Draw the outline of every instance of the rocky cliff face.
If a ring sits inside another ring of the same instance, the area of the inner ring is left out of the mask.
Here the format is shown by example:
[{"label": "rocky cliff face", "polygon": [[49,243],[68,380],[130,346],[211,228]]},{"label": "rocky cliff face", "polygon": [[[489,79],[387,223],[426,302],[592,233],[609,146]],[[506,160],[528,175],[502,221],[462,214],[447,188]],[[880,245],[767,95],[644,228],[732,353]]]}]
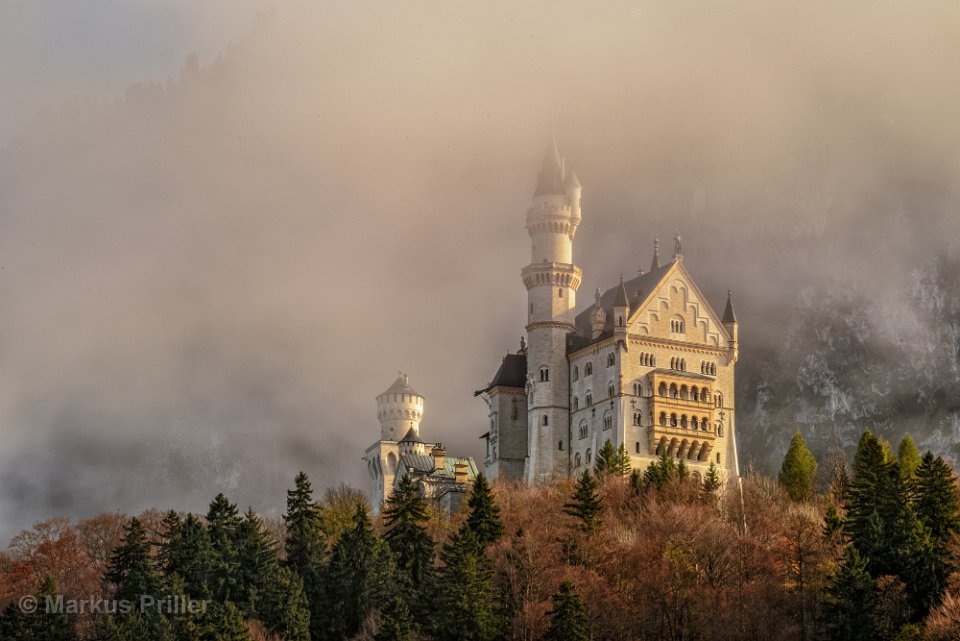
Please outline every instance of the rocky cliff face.
[{"label": "rocky cliff face", "polygon": [[745,342],[738,384],[738,406],[740,447],[745,463],[776,470],[779,465],[791,432],[799,428],[815,453],[822,456],[835,443],[851,452],[865,426],[896,443],[909,431],[921,450],[929,449],[955,461],[960,460],[960,258],[941,256],[912,271],[892,293],[881,295],[835,283],[807,287],[799,292],[795,309],[786,314],[780,340],[759,346]]}]

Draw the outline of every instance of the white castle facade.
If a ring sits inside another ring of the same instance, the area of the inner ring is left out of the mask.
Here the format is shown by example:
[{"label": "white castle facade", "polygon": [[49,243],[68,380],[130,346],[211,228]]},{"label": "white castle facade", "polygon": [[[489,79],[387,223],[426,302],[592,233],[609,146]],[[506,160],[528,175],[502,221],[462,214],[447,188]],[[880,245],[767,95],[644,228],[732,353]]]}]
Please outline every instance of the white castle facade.
[{"label": "white castle facade", "polygon": [[520,273],[528,294],[526,337],[517,353],[507,354],[490,384],[478,392],[487,402],[489,413],[485,467],[488,477],[535,483],[578,474],[593,465],[593,458],[607,440],[626,447],[635,468],[643,469],[663,453],[683,460],[694,477],[702,477],[713,462],[727,479],[738,476],[734,395],[734,369],[738,356],[738,324],[729,292],[723,317],[717,315],[684,266],[680,237],[676,237],[673,259],[661,265],[657,241],[650,270],[595,295],[591,306],[576,314],[576,295],[584,274],[573,261],[573,243],[581,218],[581,186],[574,172],[566,167],[553,140],[545,156],[525,225],[531,239],[531,262]]}]

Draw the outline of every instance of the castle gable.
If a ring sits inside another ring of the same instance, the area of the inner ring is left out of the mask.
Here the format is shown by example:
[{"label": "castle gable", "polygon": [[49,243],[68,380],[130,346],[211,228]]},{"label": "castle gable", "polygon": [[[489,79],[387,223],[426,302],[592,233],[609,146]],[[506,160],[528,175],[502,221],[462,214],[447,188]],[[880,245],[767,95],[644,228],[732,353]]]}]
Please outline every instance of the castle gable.
[{"label": "castle gable", "polygon": [[670,264],[656,285],[646,294],[636,308],[631,307],[631,315],[628,331],[632,334],[662,338],[674,337],[687,343],[699,344],[716,348],[726,348],[730,338],[720,319],[692,279],[680,260]]}]

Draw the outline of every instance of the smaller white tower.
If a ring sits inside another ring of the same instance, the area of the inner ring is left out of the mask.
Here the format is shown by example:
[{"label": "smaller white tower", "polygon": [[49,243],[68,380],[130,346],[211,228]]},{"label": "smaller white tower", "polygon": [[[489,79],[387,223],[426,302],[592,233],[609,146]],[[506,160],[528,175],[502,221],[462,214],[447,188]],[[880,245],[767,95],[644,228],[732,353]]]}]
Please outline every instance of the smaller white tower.
[{"label": "smaller white tower", "polygon": [[392,385],[384,392],[376,397],[377,405],[377,416],[380,423],[381,439],[365,450],[364,458],[371,481],[371,503],[374,513],[378,513],[393,488],[397,473],[400,456],[404,454],[415,454],[424,455],[429,450],[428,445],[422,442],[419,435],[419,430],[424,408],[424,397],[416,392],[409,384],[409,377],[401,372]]},{"label": "smaller white tower", "polygon": [[409,384],[409,376],[401,371],[397,380],[384,392],[377,397],[377,414],[381,427],[381,440],[401,441],[412,428],[414,436],[419,436],[419,426],[422,419],[424,403],[424,398],[415,391]]}]

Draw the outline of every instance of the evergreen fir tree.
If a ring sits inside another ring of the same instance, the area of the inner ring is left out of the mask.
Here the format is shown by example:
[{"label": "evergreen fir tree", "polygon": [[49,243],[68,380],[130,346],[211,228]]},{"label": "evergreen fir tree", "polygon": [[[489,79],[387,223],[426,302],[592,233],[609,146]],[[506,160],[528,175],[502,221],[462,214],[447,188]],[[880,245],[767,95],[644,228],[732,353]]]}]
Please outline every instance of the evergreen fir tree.
[{"label": "evergreen fir tree", "polygon": [[[386,530],[384,538],[392,550],[402,584],[411,595],[421,589],[427,581],[434,552],[434,543],[423,524],[429,520],[426,501],[420,496],[412,480],[407,476],[403,476],[387,503],[383,513]],[[415,605],[412,601],[407,605]]]},{"label": "evergreen fir tree", "polygon": [[460,528],[444,545],[441,554],[442,566],[438,571],[435,594],[436,613],[433,634],[435,641],[491,641],[498,636],[498,622],[496,614],[496,594],[493,586],[491,570],[483,548],[471,528]]},{"label": "evergreen fir tree", "polygon": [[605,474],[611,474],[615,473],[616,457],[616,451],[611,441],[607,439],[601,448],[597,451],[595,459],[594,470],[597,476],[601,476]]},{"label": "evergreen fir tree", "polygon": [[593,532],[599,529],[602,510],[602,501],[599,494],[597,481],[588,468],[579,478],[576,484],[574,493],[572,497],[572,501],[564,505],[565,512],[577,519],[578,527],[587,532]]},{"label": "evergreen fir tree", "polygon": [[706,494],[713,495],[718,492],[722,484],[720,473],[719,469],[714,462],[711,462],[706,473],[703,484],[703,489]]},{"label": "evergreen fir tree", "polygon": [[832,578],[827,590],[827,598],[824,604],[824,622],[831,641],[873,641],[872,618],[874,603],[874,581],[866,568],[866,563],[853,546],[848,546],[841,564]]},{"label": "evergreen fir tree", "polygon": [[643,492],[644,488],[643,476],[638,469],[633,469],[630,474],[629,479],[629,484],[632,496],[638,496]]},{"label": "evergreen fir tree", "polygon": [[78,638],[69,614],[65,612],[58,612],[55,608],[47,609],[46,604],[56,599],[57,595],[56,583],[49,577],[45,577],[41,583],[39,590],[36,596],[38,606],[36,611],[27,616],[28,622],[28,635],[22,638],[40,641],[73,641]]},{"label": "evergreen fir tree", "polygon": [[150,553],[151,546],[141,521],[133,517],[125,527],[125,534],[122,542],[112,553],[110,562],[103,577],[115,586],[114,598],[120,600],[137,601],[141,595],[154,595],[158,587],[158,578],[154,571]]},{"label": "evergreen fir tree", "polygon": [[899,444],[897,457],[899,464],[901,473],[905,479],[912,482],[915,478],[917,469],[921,463],[921,456],[914,442],[908,432]]},{"label": "evergreen fir tree", "polygon": [[678,480],[682,481],[686,481],[689,477],[689,470],[686,465],[685,460],[681,458],[677,464],[676,469],[676,473]]},{"label": "evergreen fir tree", "polygon": [[358,633],[368,617],[395,586],[396,573],[389,547],[375,537],[365,508],[361,504],[356,510],[353,529],[344,533],[334,545],[329,563],[324,570],[326,622],[323,638],[331,640],[351,638]]},{"label": "evergreen fir tree", "polygon": [[802,436],[798,430],[793,437],[782,464],[778,479],[780,484],[793,501],[811,501],[815,496],[815,488],[817,465],[815,458],[808,448]]},{"label": "evergreen fir tree", "polygon": [[238,565],[238,591],[234,601],[249,613],[257,612],[256,601],[260,594],[266,590],[268,582],[273,578],[277,567],[277,551],[275,543],[263,527],[259,518],[250,507],[238,527],[236,539],[236,549]]},{"label": "evergreen fir tree", "polygon": [[303,587],[302,579],[295,571],[287,567],[278,567],[270,576],[258,601],[258,616],[268,631],[279,636],[286,641],[310,641],[310,609]]},{"label": "evergreen fir tree", "polygon": [[823,532],[826,537],[830,537],[842,531],[844,523],[836,506],[831,504],[828,508],[824,520],[824,525]]},{"label": "evergreen fir tree", "polygon": [[469,511],[465,526],[472,530],[479,544],[484,547],[498,540],[504,532],[504,526],[500,518],[500,509],[496,502],[491,488],[483,474],[479,473],[474,482],[467,504]]},{"label": "evergreen fir tree", "polygon": [[866,531],[867,521],[877,509],[876,495],[880,479],[889,472],[889,466],[885,458],[881,444],[869,430],[865,430],[860,439],[854,459],[854,474],[849,493],[847,504],[847,533],[854,538],[860,538]]},{"label": "evergreen fir tree", "polygon": [[667,484],[675,479],[677,475],[676,463],[674,458],[665,451],[661,453],[658,461],[648,466],[644,473],[644,483],[647,488],[651,488],[657,491],[661,491],[665,488]]},{"label": "evergreen fir tree", "polygon": [[616,453],[613,464],[613,473],[622,477],[630,474],[632,470],[632,466],[629,454],[624,443],[621,443]]},{"label": "evergreen fir tree", "polygon": [[284,517],[287,532],[285,543],[286,558],[283,564],[298,575],[302,581],[303,591],[310,609],[310,630],[313,641],[322,641],[325,609],[324,604],[324,587],[320,571],[326,551],[326,546],[320,509],[313,499],[313,491],[307,475],[301,471],[296,475],[294,488],[287,491],[287,508]]},{"label": "evergreen fir tree", "polygon": [[915,579],[918,584],[922,581],[923,585],[909,586],[916,587],[917,605],[924,612],[939,601],[947,584],[947,578],[957,570],[957,560],[950,552],[949,544],[954,535],[960,532],[960,511],[954,474],[941,457],[935,457],[928,451],[916,471],[914,507],[918,518],[926,534],[925,545],[915,560],[916,564]]},{"label": "evergreen fir tree", "polygon": [[387,596],[381,606],[378,629],[374,637],[374,641],[411,641],[415,639],[414,632],[414,620],[406,600],[396,592]]},{"label": "evergreen fir tree", "polygon": [[211,584],[217,563],[217,558],[210,541],[206,527],[194,514],[188,514],[173,532],[165,532],[160,544],[160,567],[165,576],[178,575],[183,581],[185,593],[196,599],[206,599],[211,597]]},{"label": "evergreen fir tree", "polygon": [[160,530],[160,539],[156,542],[157,550],[156,565],[164,575],[170,571],[168,569],[171,564],[168,556],[171,542],[177,539],[179,535],[179,531],[182,526],[183,520],[179,514],[174,510],[169,510],[164,515],[161,521]]},{"label": "evergreen fir tree", "polygon": [[243,598],[240,582],[240,565],[237,544],[242,520],[236,505],[228,501],[224,495],[220,492],[211,503],[207,515],[207,528],[211,545],[215,556],[215,563],[210,583],[212,597],[219,601],[238,601]]},{"label": "evergreen fir tree", "polygon": [[548,614],[550,624],[544,637],[545,641],[588,641],[590,636],[586,605],[570,581],[564,581],[561,585],[558,592],[551,596],[552,609]]}]

